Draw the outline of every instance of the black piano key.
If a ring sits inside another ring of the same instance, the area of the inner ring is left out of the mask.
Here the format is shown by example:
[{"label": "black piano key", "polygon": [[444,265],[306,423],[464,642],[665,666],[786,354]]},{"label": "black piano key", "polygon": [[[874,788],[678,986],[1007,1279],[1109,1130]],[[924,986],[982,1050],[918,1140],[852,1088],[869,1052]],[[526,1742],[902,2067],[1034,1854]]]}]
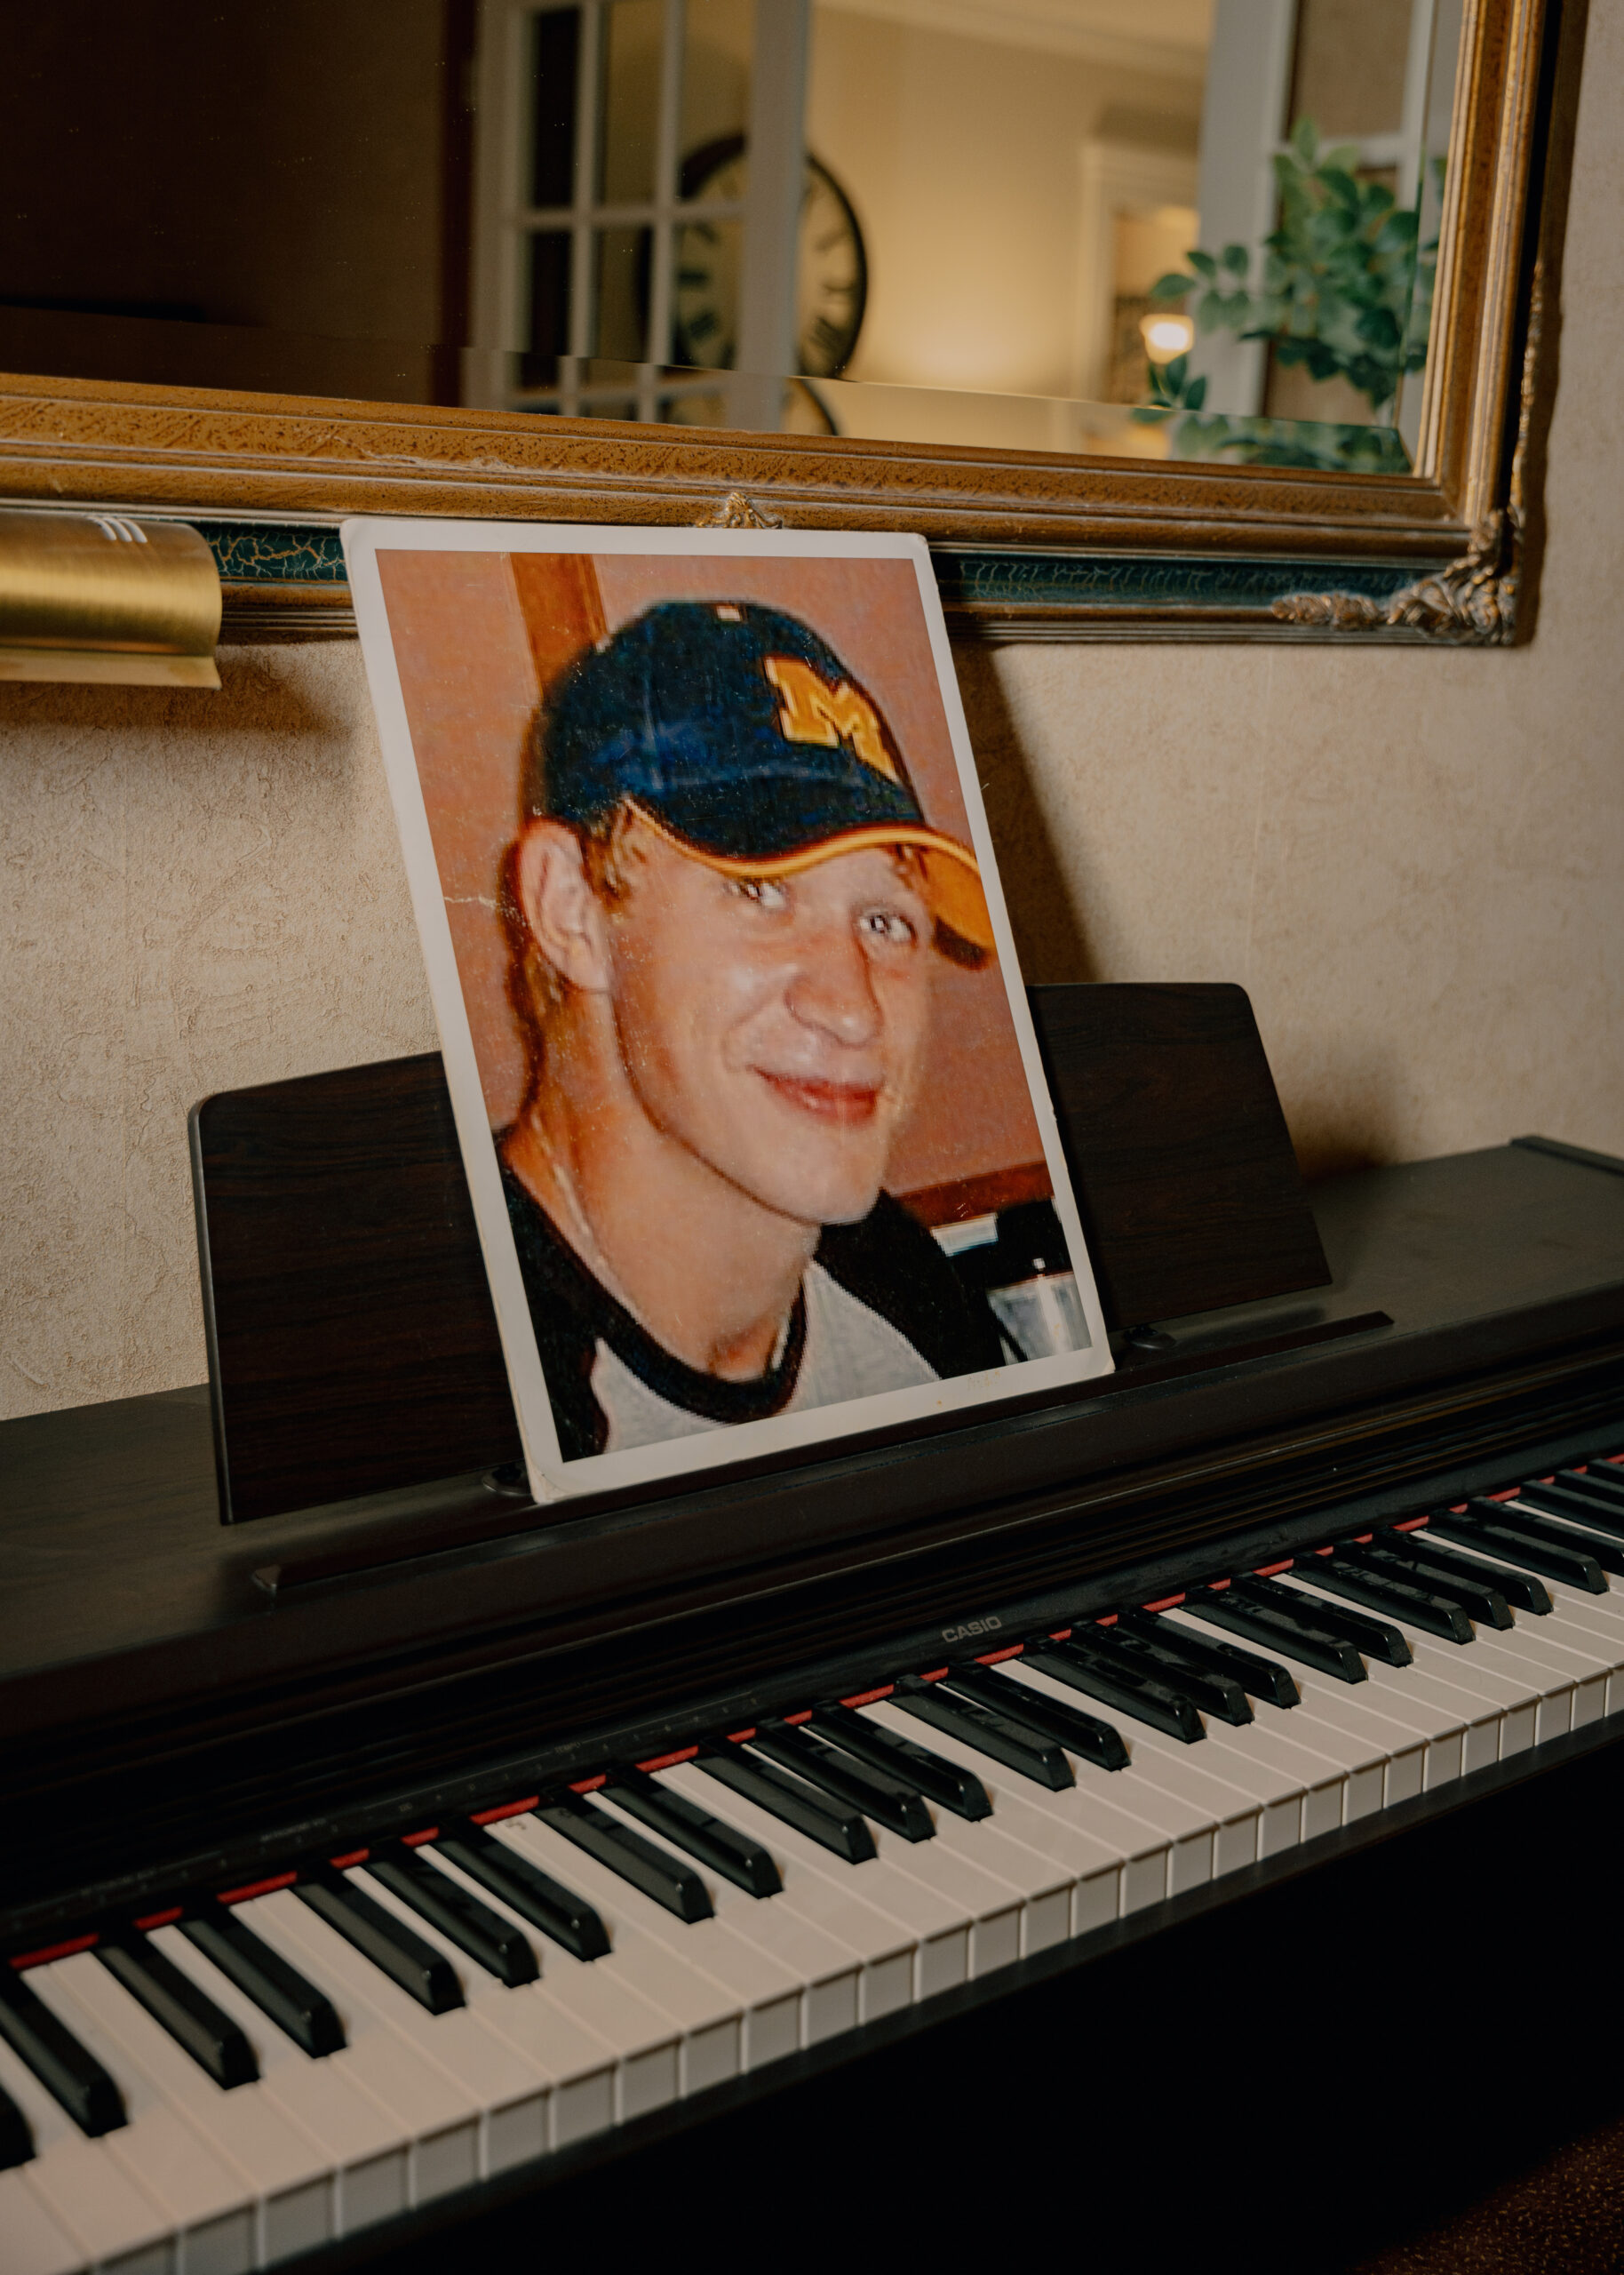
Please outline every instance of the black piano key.
[{"label": "black piano key", "polygon": [[1476,1507],[1460,1514],[1452,1510],[1434,1513],[1429,1529],[1507,1561],[1596,1594],[1607,1593],[1607,1584],[1599,1563],[1572,1535],[1572,1546],[1558,1545],[1509,1521],[1499,1504],[1481,1505],[1494,1511],[1493,1518],[1478,1514]]},{"label": "black piano key", "polygon": [[300,1874],[292,1892],[430,2014],[442,2013],[465,2004],[462,1987],[450,1962],[429,1944],[336,1870],[323,1867]]},{"label": "black piano key", "polygon": [[1564,1550],[1576,1549],[1589,1555],[1602,1570],[1624,1574],[1624,1544],[1594,1531],[1576,1532],[1572,1528],[1580,1520],[1545,1515],[1520,1507],[1483,1498],[1469,1504],[1469,1513],[1508,1526],[1516,1532],[1548,1546]]},{"label": "black piano key", "polygon": [[1250,1696],[1261,1698],[1284,1710],[1300,1704],[1300,1693],[1289,1670],[1275,1661],[1232,1644],[1206,1640],[1163,1618],[1159,1614],[1136,1610],[1118,1615],[1118,1626],[1132,1637],[1150,1640],[1159,1654],[1170,1654],[1197,1668],[1232,1680]]},{"label": "black piano key", "polygon": [[1432,1536],[1434,1527],[1411,1532],[1384,1531],[1376,1537],[1389,1554],[1409,1561],[1425,1571],[1480,1585],[1486,1584],[1512,1608],[1541,1616],[1551,1612],[1551,1600],[1541,1581],[1532,1575],[1513,1569],[1502,1564],[1464,1554]]},{"label": "black piano key", "polygon": [[1624,1470],[1606,1461],[1593,1462],[1582,1470],[1569,1468],[1557,1473],[1557,1482],[1601,1498],[1614,1507],[1624,1507]]},{"label": "black piano key", "polygon": [[242,2029],[143,1936],[132,1930],[127,1935],[105,1936],[96,1947],[96,1958],[146,2009],[156,2023],[225,2090],[258,2080],[257,2060]]},{"label": "black piano key", "polygon": [[1188,1592],[1182,1608],[1193,1616],[1352,1684],[1368,1680],[1364,1664],[1354,1646],[1342,1635],[1313,1620],[1306,1610],[1285,1614],[1271,1607],[1236,1597],[1233,1587],[1219,1592],[1202,1588]]},{"label": "black piano key", "polygon": [[231,1912],[222,1905],[216,1916],[206,1914],[185,1918],[178,1923],[180,1932],[305,2052],[314,2057],[326,2056],[346,2044],[342,2024],[328,1999]]},{"label": "black piano key", "polygon": [[874,1859],[876,1853],[869,1829],[860,1812],[832,1800],[814,1788],[768,1762],[750,1758],[738,1744],[725,1741],[699,1752],[694,1766],[776,1817],[853,1864]]},{"label": "black piano key", "polygon": [[1576,1486],[1532,1484],[1518,1489],[1517,1500],[1523,1505],[1589,1527],[1612,1539],[1624,1539],[1624,1500],[1617,1501],[1598,1491],[1584,1492],[1582,1478]]},{"label": "black piano key", "polygon": [[1297,1560],[1293,1569],[1294,1579],[1405,1621],[1423,1631],[1461,1646],[1473,1641],[1472,1625],[1458,1605],[1413,1582],[1374,1569],[1362,1569],[1339,1551],[1330,1558],[1317,1554]]},{"label": "black piano key", "polygon": [[1459,1607],[1469,1619],[1499,1630],[1509,1630],[1515,1624],[1506,1597],[1487,1582],[1444,1574],[1399,1556],[1376,1541],[1339,1549],[1339,1561],[1377,1577],[1408,1583]]},{"label": "black piano key", "polygon": [[654,1776],[634,1768],[625,1766],[612,1772],[605,1794],[665,1839],[756,1897],[766,1897],[782,1891],[780,1870],[768,1852],[751,1837],[706,1813],[686,1797],[658,1783]]},{"label": "black piano key", "polygon": [[1103,1656],[1107,1664],[1131,1667],[1142,1675],[1175,1692],[1194,1707],[1238,1727],[1254,1720],[1244,1686],[1231,1674],[1200,1669],[1159,1643],[1123,1629],[1119,1620],[1110,1625],[1093,1621],[1074,1630],[1069,1641]]},{"label": "black piano key", "polygon": [[709,1894],[697,1874],[587,1798],[566,1792],[543,1797],[535,1812],[539,1819],[681,1920],[690,1924],[714,1916]]},{"label": "black piano key", "polygon": [[1074,1786],[1075,1776],[1061,1748],[1030,1725],[959,1696],[944,1694],[940,1684],[905,1678],[895,1688],[894,1704],[949,1735],[966,1746],[1053,1791]]},{"label": "black piano key", "polygon": [[918,1790],[894,1773],[858,1762],[800,1727],[764,1723],[750,1744],[751,1750],[798,1774],[832,1799],[859,1808],[866,1817],[913,1843],[934,1837],[935,1827]]},{"label": "black piano key", "polygon": [[22,2112],[4,2089],[0,2087],[0,2170],[11,2168],[30,2161],[36,2153],[30,2129]]},{"label": "black piano key", "polygon": [[1300,1589],[1285,1586],[1277,1579],[1237,1575],[1230,1590],[1252,1603],[1269,1605],[1290,1618],[1303,1611],[1317,1624],[1352,1643],[1358,1651],[1396,1666],[1411,1664],[1412,1654],[1401,1631],[1389,1621],[1351,1611],[1322,1597],[1305,1599]]},{"label": "black piano key", "polygon": [[968,1821],[979,1821],[991,1814],[991,1804],[982,1784],[969,1772],[920,1744],[903,1737],[843,1704],[832,1704],[816,1709],[812,1724],[845,1752],[906,1780],[928,1799]]},{"label": "black piano key", "polygon": [[1186,1744],[1205,1739],[1206,1732],[1193,1702],[1165,1681],[1141,1672],[1125,1658],[1113,1661],[1107,1651],[1094,1648],[1090,1637],[1061,1643],[1049,1641],[1027,1645],[1023,1663]]},{"label": "black piano key", "polygon": [[23,1973],[0,1962],[0,2031],[27,2067],[86,2135],[94,2138],[123,2127],[127,2121],[122,2097],[113,2079],[29,1986]]},{"label": "black piano key", "polygon": [[592,1960],[605,1955],[611,1947],[603,1923],[593,1906],[471,1821],[442,1832],[434,1844],[440,1854],[578,1959]]},{"label": "black piano key", "polygon": [[414,1848],[396,1844],[371,1851],[366,1868],[388,1889],[492,1976],[510,1988],[537,1980],[539,1971],[531,1943],[520,1928],[489,1908]]},{"label": "black piano key", "polygon": [[951,1692],[1019,1723],[1039,1736],[1054,1737],[1071,1752],[1103,1768],[1113,1770],[1126,1767],[1129,1757],[1120,1735],[1111,1724],[1040,1692],[995,1668],[954,1669],[945,1680]]}]

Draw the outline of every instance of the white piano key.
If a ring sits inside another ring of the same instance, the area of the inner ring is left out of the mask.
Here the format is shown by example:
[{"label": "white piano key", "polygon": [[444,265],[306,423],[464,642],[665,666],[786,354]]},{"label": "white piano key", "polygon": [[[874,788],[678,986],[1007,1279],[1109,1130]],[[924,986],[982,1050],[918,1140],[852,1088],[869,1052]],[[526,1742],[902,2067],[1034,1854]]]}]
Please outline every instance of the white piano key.
[{"label": "white piano key", "polygon": [[1427,1668],[1415,1663],[1401,1671],[1376,1663],[1368,1667],[1372,1703],[1416,1731],[1425,1743],[1422,1789],[1431,1791],[1458,1778],[1461,1775],[1469,1722],[1494,1721],[1497,1718],[1481,1714],[1470,1696],[1437,1678]]},{"label": "white piano key", "polygon": [[[48,2221],[60,2229],[76,2248],[75,2266],[118,2259],[140,2252],[169,2255],[172,2223],[162,2207],[106,2149],[107,2137],[87,2139],[5,2043],[0,2040],[0,2085],[15,2102],[28,2124],[36,2150],[33,2160],[6,2178],[27,2176],[28,2188],[43,2206]],[[40,1968],[29,1969],[29,1987],[40,1992]],[[46,2003],[60,2013],[57,1998],[46,1997]],[[154,2258],[156,2268],[170,2263],[166,2256]]]},{"label": "white piano key", "polygon": [[0,2171],[0,2239],[6,2275],[75,2275],[84,2264],[84,2253],[48,2210],[43,2199],[30,2186],[24,2169]]},{"label": "white piano key", "polygon": [[[1358,1688],[1355,1716],[1379,1716],[1386,1729],[1366,1721],[1357,1726],[1372,1728],[1389,1752],[1382,1803],[1386,1808],[1415,1795],[1429,1784],[1443,1784],[1460,1774],[1465,1724],[1462,1694],[1437,1684],[1428,1669],[1413,1663],[1400,1669],[1372,1657],[1367,1663],[1367,1681]],[[1320,1712],[1341,1717],[1344,1710],[1336,1682],[1317,1677],[1315,1689]],[[1469,1647],[1443,1644],[1445,1654]]]},{"label": "white piano key", "polygon": [[[497,1983],[425,1922],[423,1934],[454,1960],[470,2004],[489,2025],[553,2079],[550,2109],[551,2146],[561,2147],[615,2123],[620,2057],[608,2040],[591,2029],[553,1995],[555,1984],[568,1974],[564,1958],[534,1926],[429,1846],[419,1852],[442,1872],[525,1935],[544,1972],[537,1982],[511,1989]],[[628,2008],[640,2018],[640,2027],[651,2027],[662,2048],[668,2046],[669,2018],[627,1993],[616,1994],[619,2009]]]},{"label": "white piano key", "polygon": [[[1166,1889],[1170,1842],[1166,1832],[1108,1806],[1095,1808],[1085,1818],[1071,1807],[1055,1812],[1044,1805],[1058,1797],[942,1731],[923,1727],[885,1702],[861,1710],[891,1734],[920,1742],[979,1778],[993,1804],[992,1827],[1034,1855],[1042,1864],[1063,1869],[1073,1881],[1073,1934],[1100,1923],[1097,1915],[1114,1872],[1119,1912],[1158,1900]],[[1079,1890],[1086,1882],[1090,1889],[1079,1906]],[[1075,1803],[1075,1791],[1065,1799]]]},{"label": "white piano key", "polygon": [[[977,1977],[1015,1958],[1047,1948],[1079,1932],[1079,1910],[1089,1928],[1118,1916],[1120,1863],[1115,1852],[1096,1841],[1085,1848],[1071,1842],[1073,1856],[1061,1860],[1047,1831],[1042,1848],[1015,1835],[1009,1809],[971,1821],[927,1801],[936,1833],[931,1843],[914,1846],[892,1840],[887,1853],[919,1877],[931,1873],[934,1857],[945,1848],[1006,1891],[1004,1903],[1015,1904],[1014,1918],[994,1900],[983,1912],[967,1901],[967,1914],[976,1920],[971,1944],[971,1973]],[[881,1727],[975,1767],[976,1776],[987,1766],[977,1754],[951,1755],[935,1745],[940,1733],[924,1728],[881,1703],[860,1711]]]},{"label": "white piano key", "polygon": [[[844,1944],[861,1963],[857,1981],[857,2018],[865,2022],[907,2007],[916,1996],[919,1936],[899,1914],[904,1910],[896,1886],[875,1858],[857,1867],[844,1861],[735,1792],[681,1765],[657,1773],[659,1778],[720,1820],[767,1847],[778,1866],[784,1885],[773,1904],[791,1904]],[[943,1926],[941,1910],[932,1905],[929,1916],[932,1933]]]},{"label": "white piano key", "polygon": [[[1349,1770],[1345,1752],[1333,1757],[1294,1733],[1299,1708],[1278,1708],[1265,1701],[1254,1700],[1254,1721],[1250,1725],[1227,1730],[1218,1743],[1243,1749],[1282,1775],[1300,1781],[1303,1796],[1299,1830],[1299,1838],[1306,1841],[1342,1824]],[[1174,1608],[1162,1615],[1172,1626],[1196,1640],[1209,1643],[1222,1632]],[[1287,1664],[1282,1655],[1262,1648],[1261,1655]],[[1294,1676],[1301,1671],[1292,1664]]]},{"label": "white piano key", "polygon": [[[649,2112],[680,2097],[681,2035],[669,2014],[615,1971],[612,1959],[581,1961],[531,1928],[533,1947],[542,1958],[546,1994],[591,2036],[609,2048],[615,2056],[614,2102],[617,2122]],[[517,1917],[487,1891],[436,1855],[435,1862],[506,1917]],[[506,1835],[505,1824],[491,1826],[494,1836]]]},{"label": "white piano key", "polygon": [[1564,1592],[1562,1601],[1555,1602],[1551,1616],[1562,1620],[1575,1635],[1588,1636],[1602,1656],[1609,1660],[1602,1712],[1609,1714],[1624,1709],[1624,1616],[1612,1608],[1607,1600],[1590,1599],[1572,1592]]},{"label": "white piano key", "polygon": [[353,1948],[286,1889],[241,1905],[245,1923],[306,1976],[330,1999],[346,2032],[348,2071],[395,2120],[409,2148],[408,2179],[410,2201],[416,2207],[474,2181],[478,2171],[479,2118],[441,2067],[405,2043],[382,2022],[367,2001],[356,1998],[344,1958]]},{"label": "white piano key", "polygon": [[[1371,1684],[1349,1685],[1305,1667],[1296,1673],[1302,1704],[1292,1712],[1302,1720],[1294,1725],[1309,1743],[1320,1743],[1327,1732],[1350,1739],[1364,1757],[1351,1771],[1343,1822],[1347,1824],[1421,1792],[1424,1773],[1425,1744],[1413,1729],[1384,1712],[1373,1698]],[[1308,1615],[1338,1608],[1287,1573],[1279,1576],[1278,1584],[1301,1600]],[[1371,1655],[1364,1652],[1368,1674]]]},{"label": "white piano key", "polygon": [[[749,1824],[736,1811],[728,1811],[727,1821],[759,1838],[782,1868],[792,1859],[840,1893],[852,1890],[891,1922],[894,1934],[913,1948],[914,1961],[907,1995],[911,2000],[963,1978],[969,1960],[966,1910],[927,1873],[912,1875],[899,1861],[910,1845],[900,1841],[881,1848],[879,1826],[870,1825],[875,1839],[876,1856],[856,1866],[833,1855],[804,1834],[759,1809]],[[1015,1907],[1007,1893],[1000,1911],[1009,1918],[1008,1941],[1019,1938]],[[744,1799],[718,1784],[716,1791],[734,1800]],[[921,1845],[934,1850],[935,1841]]]},{"label": "white piano key", "polygon": [[[847,1949],[858,1964],[854,2020],[872,2020],[907,2007],[913,1995],[915,1940],[857,1891],[856,1867],[846,1867],[852,1886],[825,1880],[809,1870],[781,1843],[780,1836],[790,1829],[729,1789],[682,1763],[656,1775],[697,1806],[761,1842],[780,1864],[784,1890],[772,1904],[784,1902]],[[844,1997],[830,1996],[808,2016],[808,2034],[831,2034],[835,2027],[843,2027]]]},{"label": "white piano key", "polygon": [[[1066,1941],[1077,1933],[1079,1907],[1090,1928],[1115,1918],[1118,1911],[1120,1867],[1115,1856],[1105,1851],[1097,1871],[1084,1882],[1042,1859],[1030,1846],[1013,1840],[993,1817],[968,1821],[931,1803],[937,1829],[934,1848],[946,1848],[1010,1893],[1017,1907],[1021,1957]],[[989,1912],[987,1933],[976,1927],[975,1947],[993,1945],[998,1913]],[[992,1962],[991,1950],[975,1971],[986,1972]]]},{"label": "white piano key", "polygon": [[617,1897],[637,1893],[531,1815],[506,1821],[513,1849],[593,1903],[603,1919],[612,1946],[609,1955],[589,1964],[601,1974],[609,1971],[665,2014],[679,2032],[679,2092],[687,2095],[738,2075],[743,2057],[743,2008],[738,1997],[704,1968],[705,1929],[715,1922],[672,1923],[693,1938],[685,1959],[676,1961],[663,1943],[654,1940]]},{"label": "white piano key", "polygon": [[[856,2016],[859,1967],[850,1948],[805,1920],[794,1905],[776,1898],[761,1904],[725,1881],[712,1888],[712,1902],[736,1935],[752,1943],[770,1959],[783,1965],[802,1985],[800,2026],[803,2044],[851,2025]],[[605,1962],[599,1959],[578,1979],[589,1985]],[[660,2010],[660,2024],[668,2030],[669,2019]],[[443,1869],[454,1871],[442,1858],[435,1857]],[[637,2000],[640,2008],[652,2015],[645,2001]],[[550,1968],[554,1947],[546,1944]],[[471,1880],[466,1882],[475,1893],[483,1893]]]},{"label": "white piano key", "polygon": [[[1206,1740],[1191,1746],[1174,1738],[1164,1749],[1144,1744],[1147,1739],[1166,1736],[1134,1718],[1118,1713],[1111,1717],[1129,1748],[1130,1762],[1126,1771],[1111,1773],[1110,1797],[1139,1812],[1134,1797],[1144,1787],[1195,1811],[1208,1837],[1208,1869],[1193,1880],[1181,1872],[1178,1848],[1173,1858],[1174,1890],[1254,1861],[1258,1851],[1260,1809],[1254,1797],[1224,1777]],[[1063,1704],[1083,1704],[1079,1693],[1040,1671],[1010,1662],[1023,1680]]]},{"label": "white piano key", "polygon": [[141,2071],[123,2057],[122,2047],[109,2036],[96,2016],[74,1996],[71,1987],[60,1982],[50,2001],[84,2047],[120,2084],[129,2120],[125,2127],[103,2136],[100,2145],[164,2211],[177,2233],[186,2235],[187,2264],[207,2265],[221,2275],[243,2275],[254,2264],[255,2218],[241,2175],[223,2160],[158,2091]]},{"label": "white piano key", "polygon": [[728,1823],[761,1840],[783,1872],[821,1882],[838,1900],[855,1888],[864,1902],[880,1911],[914,1951],[908,2000],[922,1998],[965,1981],[975,1968],[971,1929],[978,1923],[983,1929],[983,1968],[998,1963],[991,1954],[1018,1952],[1020,1899],[1015,1890],[964,1865],[950,1847],[937,1862],[937,1840],[909,1845],[871,1823],[875,1857],[854,1867],[802,1833],[745,1802],[748,1816],[730,1805],[744,1798],[719,1786],[727,1801],[714,1807]]},{"label": "white piano key", "polygon": [[[1484,1666],[1504,1672],[1532,1693],[1532,1725],[1525,1743],[1540,1744],[1571,1728],[1576,1673],[1572,1660],[1556,1657],[1552,1647],[1541,1646],[1530,1632],[1534,1623],[1530,1619],[1528,1631],[1519,1627],[1513,1641],[1501,1641],[1499,1636],[1480,1638],[1472,1654]],[[1520,1737],[1522,1720],[1519,1717],[1517,1728]],[[1502,1734],[1502,1752],[1507,1741]]]},{"label": "white piano key", "polygon": [[[583,1855],[580,1860],[603,1879],[577,1882],[581,1893],[598,1904],[600,1889],[618,1922],[623,1918],[665,1954],[665,1963],[693,1968],[728,1999],[742,2018],[740,2067],[752,2071],[797,2049],[800,2043],[801,1979],[790,1967],[738,1928],[722,1895],[726,1884],[705,1865],[673,1848],[628,1813],[615,1813],[660,1852],[693,1870],[711,1899],[713,1918],[691,1923],[678,1920],[657,1903]],[[609,1930],[618,1952],[622,1939],[613,1924]],[[608,1807],[609,1794],[595,1796]],[[758,1903],[740,1890],[747,1904]]]},{"label": "white piano key", "polygon": [[1613,1638],[1603,1630],[1569,1614],[1564,1607],[1555,1607],[1542,1624],[1542,1632],[1549,1640],[1571,1649],[1583,1657],[1590,1670],[1576,1681],[1572,1728],[1578,1728],[1602,1719],[1607,1710],[1610,1681],[1620,1665],[1618,1647]]},{"label": "white piano key", "polygon": [[121,2072],[140,2072],[242,2177],[259,2208],[259,2253],[268,2262],[329,2239],[332,2232],[331,2164],[317,2143],[253,2083],[222,2090],[152,2018],[142,2006],[87,1952],[55,1963],[39,1972],[53,1979],[41,1992],[60,1988],[89,2011],[122,2049]]},{"label": "white piano key", "polygon": [[[532,2155],[540,2153],[545,2139],[545,2100],[549,2081],[510,2044],[497,2038],[466,2006],[434,2016],[316,1915],[302,1907],[313,1928],[329,1939],[323,1960],[323,1978],[345,1983],[352,1999],[446,2076],[455,2092],[478,2120],[475,2177],[483,2178],[520,2158],[502,2152],[500,2144],[518,2139]],[[346,1876],[381,1903],[382,1886],[360,1871]]]},{"label": "white piano key", "polygon": [[409,2207],[409,2145],[399,2119],[386,2111],[356,2076],[352,2049],[346,2046],[316,2060],[309,2056],[175,1927],[156,1929],[149,1939],[240,2027],[256,2055],[266,2095],[321,2143],[335,2166],[337,2191],[336,2232],[346,2235]]}]

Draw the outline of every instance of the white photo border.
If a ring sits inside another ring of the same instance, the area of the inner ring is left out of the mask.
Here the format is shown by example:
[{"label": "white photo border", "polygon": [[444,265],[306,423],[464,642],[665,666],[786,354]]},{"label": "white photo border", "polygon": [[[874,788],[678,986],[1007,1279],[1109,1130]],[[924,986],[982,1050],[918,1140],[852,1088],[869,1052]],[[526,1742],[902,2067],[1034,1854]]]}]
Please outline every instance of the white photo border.
[{"label": "white photo border", "polygon": [[[784,1450],[813,1449],[877,1429],[923,1421],[1102,1377],[1114,1369],[1098,1293],[1023,985],[928,550],[921,536],[891,533],[744,531],[365,517],[346,519],[340,530],[364,661],[444,1058],[445,1071],[532,1491],[540,1503],[678,1480]],[[378,567],[378,553],[397,551],[902,560],[912,562],[968,822],[993,930],[999,967],[1090,1340],[1084,1349],[623,1450],[563,1459],[506,1206]]]}]

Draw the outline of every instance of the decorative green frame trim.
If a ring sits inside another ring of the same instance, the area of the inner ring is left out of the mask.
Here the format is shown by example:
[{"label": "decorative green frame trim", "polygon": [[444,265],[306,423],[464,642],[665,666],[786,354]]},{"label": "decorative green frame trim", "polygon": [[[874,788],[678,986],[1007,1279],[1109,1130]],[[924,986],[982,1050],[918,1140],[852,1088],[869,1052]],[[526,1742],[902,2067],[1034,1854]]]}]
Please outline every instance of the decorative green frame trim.
[{"label": "decorative green frame trim", "polygon": [[[1054,551],[1022,547],[967,547],[939,543],[931,547],[949,624],[958,637],[989,641],[1254,638],[1295,642],[1332,638],[1349,629],[1349,607],[1368,612],[1370,636],[1413,643],[1428,635],[1403,622],[1387,622],[1395,598],[1413,590],[1421,575],[1445,573],[1450,562],[1390,561],[1225,557],[1189,554]],[[195,523],[213,549],[227,596],[225,634],[231,640],[351,635],[354,627],[336,524],[199,518]],[[1348,607],[1304,622],[1294,612],[1306,595],[1337,595]],[[492,523],[492,545],[499,547],[501,523]]]}]

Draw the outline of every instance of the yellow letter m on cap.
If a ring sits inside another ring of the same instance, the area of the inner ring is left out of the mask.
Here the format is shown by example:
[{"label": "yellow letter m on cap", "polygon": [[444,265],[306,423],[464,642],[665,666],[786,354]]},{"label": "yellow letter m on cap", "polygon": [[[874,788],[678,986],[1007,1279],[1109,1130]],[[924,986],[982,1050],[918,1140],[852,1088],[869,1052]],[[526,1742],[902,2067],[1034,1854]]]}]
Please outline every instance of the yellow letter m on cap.
[{"label": "yellow letter m on cap", "polygon": [[887,748],[873,705],[848,682],[831,686],[804,659],[774,655],[764,659],[764,673],[782,700],[777,725],[787,740],[832,747],[848,742],[859,759],[892,780],[897,779],[896,768]]}]

